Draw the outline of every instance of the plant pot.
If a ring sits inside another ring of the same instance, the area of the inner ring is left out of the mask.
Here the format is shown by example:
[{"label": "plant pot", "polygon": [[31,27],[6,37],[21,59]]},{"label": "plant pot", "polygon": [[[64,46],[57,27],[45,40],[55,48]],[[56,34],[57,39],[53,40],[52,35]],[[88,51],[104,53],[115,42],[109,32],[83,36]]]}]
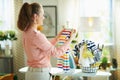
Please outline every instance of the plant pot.
[{"label": "plant pot", "polygon": [[105,69],[110,68],[111,64],[112,63],[101,63],[99,67],[100,69],[107,70]]},{"label": "plant pot", "polygon": [[11,50],[9,45],[5,45],[5,56],[10,56],[11,54]]},{"label": "plant pot", "polygon": [[106,70],[107,66],[107,63],[101,63],[101,65],[102,69]]}]

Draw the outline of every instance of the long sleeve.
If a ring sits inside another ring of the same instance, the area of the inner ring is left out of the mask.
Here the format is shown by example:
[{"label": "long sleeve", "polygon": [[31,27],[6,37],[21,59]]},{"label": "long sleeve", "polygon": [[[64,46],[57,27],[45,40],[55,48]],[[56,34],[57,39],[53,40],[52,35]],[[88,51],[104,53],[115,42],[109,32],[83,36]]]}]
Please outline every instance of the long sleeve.
[{"label": "long sleeve", "polygon": [[56,38],[51,38],[53,39],[49,40],[51,43],[51,44],[55,45],[57,41]]},{"label": "long sleeve", "polygon": [[25,52],[27,56],[27,64],[32,67],[50,67],[51,65],[50,60],[50,56],[58,57],[64,54],[64,53],[69,47],[70,41],[69,41],[65,43],[64,44],[64,45],[57,47],[55,45],[56,42],[53,38],[53,41],[51,42],[47,39],[45,35],[38,31],[33,29],[30,29],[30,30],[23,33],[23,45]]},{"label": "long sleeve", "polygon": [[70,42],[67,42],[63,45],[59,47],[57,47],[53,44],[55,44],[55,40],[54,39],[52,43],[48,42],[50,41],[43,35],[45,34],[39,33],[38,35],[37,33],[33,41],[35,42],[32,42],[44,52],[46,52],[47,55],[57,56],[55,57],[60,56],[69,48],[69,46]]}]

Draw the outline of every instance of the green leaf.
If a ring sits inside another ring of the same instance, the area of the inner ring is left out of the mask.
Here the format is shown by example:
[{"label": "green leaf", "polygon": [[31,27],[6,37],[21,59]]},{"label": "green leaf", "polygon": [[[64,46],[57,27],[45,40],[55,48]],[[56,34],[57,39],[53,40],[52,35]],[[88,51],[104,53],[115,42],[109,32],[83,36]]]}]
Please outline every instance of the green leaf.
[{"label": "green leaf", "polygon": [[103,57],[102,59],[102,63],[106,63],[107,65],[108,59],[107,57]]},{"label": "green leaf", "polygon": [[78,31],[75,37],[76,39],[78,36]]},{"label": "green leaf", "polygon": [[72,43],[77,43],[77,40],[72,40],[71,44]]},{"label": "green leaf", "polygon": [[15,31],[11,30],[6,31],[2,32],[4,31],[0,31],[0,41],[7,40],[7,39],[12,40],[17,40],[17,38],[15,34],[16,34]]}]

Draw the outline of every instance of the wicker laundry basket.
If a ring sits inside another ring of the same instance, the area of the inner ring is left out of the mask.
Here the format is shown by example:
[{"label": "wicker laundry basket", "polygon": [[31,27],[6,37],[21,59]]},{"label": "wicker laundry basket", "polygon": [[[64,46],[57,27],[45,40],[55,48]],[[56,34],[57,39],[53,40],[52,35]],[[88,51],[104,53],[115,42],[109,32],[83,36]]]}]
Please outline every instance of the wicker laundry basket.
[{"label": "wicker laundry basket", "polygon": [[85,73],[96,73],[98,69],[97,67],[82,67],[82,72]]}]

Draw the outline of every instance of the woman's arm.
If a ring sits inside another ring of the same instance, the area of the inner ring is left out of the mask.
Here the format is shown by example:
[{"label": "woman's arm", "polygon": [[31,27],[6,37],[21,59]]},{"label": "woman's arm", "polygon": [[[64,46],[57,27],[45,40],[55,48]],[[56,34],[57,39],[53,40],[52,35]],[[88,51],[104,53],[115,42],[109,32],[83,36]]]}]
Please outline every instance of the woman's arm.
[{"label": "woman's arm", "polygon": [[40,33],[41,34],[36,34],[36,35],[33,41],[35,42],[33,42],[35,46],[36,46],[41,50],[47,54],[44,55],[51,55],[57,57],[62,55],[66,52],[69,47],[70,44],[72,40],[74,35],[73,36],[73,32],[72,31],[71,38],[62,45],[58,47],[54,46],[56,45],[51,44],[49,40],[44,36],[46,35],[44,35]]}]

